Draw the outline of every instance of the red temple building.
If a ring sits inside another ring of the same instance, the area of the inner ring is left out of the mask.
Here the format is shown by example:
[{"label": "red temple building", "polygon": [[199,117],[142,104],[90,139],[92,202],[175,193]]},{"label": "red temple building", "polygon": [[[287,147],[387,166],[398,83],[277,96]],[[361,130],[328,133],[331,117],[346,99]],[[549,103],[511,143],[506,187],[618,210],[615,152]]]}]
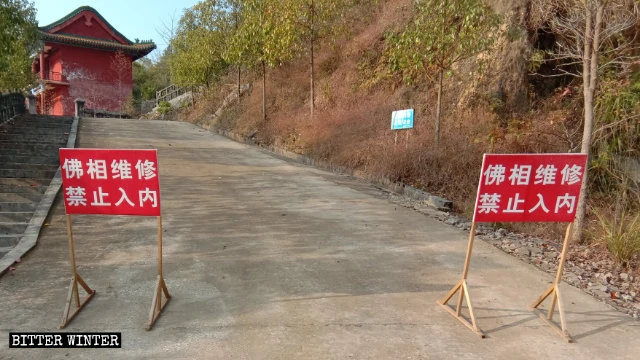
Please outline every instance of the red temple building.
[{"label": "red temple building", "polygon": [[132,42],[116,30],[94,9],[84,5],[56,22],[38,29],[38,34],[44,45],[42,52],[33,60],[32,71],[39,74],[40,85],[34,92],[37,98],[37,112],[41,114],[60,115],[73,115],[75,110],[74,100],[79,98],[85,100],[85,107],[99,112],[117,114],[122,112],[122,105],[132,94],[132,62],[146,55],[157,47],[152,41]]}]

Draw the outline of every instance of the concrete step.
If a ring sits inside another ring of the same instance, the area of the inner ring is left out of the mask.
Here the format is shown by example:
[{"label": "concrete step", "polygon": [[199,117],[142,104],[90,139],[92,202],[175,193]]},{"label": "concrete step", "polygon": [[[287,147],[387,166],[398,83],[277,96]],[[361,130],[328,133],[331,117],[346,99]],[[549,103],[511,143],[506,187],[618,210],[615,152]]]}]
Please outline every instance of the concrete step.
[{"label": "concrete step", "polygon": [[0,135],[0,143],[12,143],[16,142],[25,143],[51,143],[66,142],[69,135],[64,133],[60,134],[53,133],[47,134],[21,134],[11,133],[7,134]]},{"label": "concrete step", "polygon": [[24,222],[28,222],[30,221],[33,214],[32,212],[0,212],[0,222],[7,223],[12,223],[17,222],[19,223]]},{"label": "concrete step", "polygon": [[0,173],[3,177],[10,178],[47,178],[51,179],[55,174],[57,170],[43,170],[21,169],[0,169]]},{"label": "concrete step", "polygon": [[57,152],[60,148],[67,144],[57,143],[31,143],[9,142],[4,143],[0,143],[0,149],[13,150],[31,151],[32,152],[40,153],[44,151],[51,152]]},{"label": "concrete step", "polygon": [[0,202],[0,212],[31,212],[35,211],[36,204],[32,202]]},{"label": "concrete step", "polygon": [[11,148],[0,148],[0,156],[15,156],[13,155],[22,156],[29,156],[27,157],[36,156],[58,156],[59,152],[59,148],[67,147],[65,143],[65,146],[56,147],[47,151],[35,151],[31,149]]},{"label": "concrete step", "polygon": [[13,246],[9,247],[0,247],[0,259],[9,252],[13,249]]},{"label": "concrete step", "polygon": [[73,117],[62,117],[40,116],[35,117],[29,116],[23,116],[18,117],[9,125],[17,126],[25,124],[44,124],[44,125],[48,124],[69,123],[73,121]]},{"label": "concrete step", "polygon": [[42,197],[42,194],[32,192],[30,193],[26,192],[20,193],[11,192],[13,193],[0,193],[0,202],[33,202],[38,203]]},{"label": "concrete step", "polygon": [[25,163],[10,161],[5,163],[0,162],[0,168],[14,169],[37,170],[47,170],[56,169],[60,164],[32,163]]},{"label": "concrete step", "polygon": [[59,131],[48,131],[46,132],[38,130],[25,131],[24,133],[13,132],[4,134],[0,133],[0,141],[18,140],[22,141],[35,142],[55,138],[61,141],[69,137],[68,130],[63,129]]},{"label": "concrete step", "polygon": [[71,116],[59,116],[51,115],[31,114],[24,114],[20,117],[26,119],[37,119],[35,120],[43,119],[64,120],[71,120],[74,118]]},{"label": "concrete step", "polygon": [[5,164],[0,163],[0,169],[11,169],[34,170],[41,170],[48,171],[53,170],[53,171],[57,170],[59,165],[55,163],[53,164],[30,164],[10,162]]},{"label": "concrete step", "polygon": [[[7,127],[7,131],[3,131],[1,134],[5,135],[12,134],[21,134],[44,135],[52,133],[57,133],[64,134],[65,132],[69,132],[71,128],[71,124],[64,124],[52,124],[48,125],[44,124],[25,124],[17,126]],[[33,132],[36,131],[36,133]]]},{"label": "concrete step", "polygon": [[12,163],[33,164],[41,164],[54,165],[59,164],[59,153],[45,155],[47,154],[38,154],[30,156],[28,155],[4,155],[0,154],[0,167],[2,167],[1,163],[2,164]]},{"label": "concrete step", "polygon": [[52,128],[70,126],[73,121],[52,121],[28,120],[26,121],[19,121],[12,124],[8,126],[8,128],[19,129],[30,128],[28,127],[35,128]]},{"label": "concrete step", "polygon": [[27,227],[29,223],[27,222],[17,222],[9,223],[11,222],[4,223],[0,222],[0,235],[19,235],[23,234]]},{"label": "concrete step", "polygon": [[[28,194],[37,194],[41,195],[45,193],[48,185],[42,185],[24,186],[5,184],[0,184],[0,192],[5,193]],[[15,179],[20,179],[19,177]]]},{"label": "concrete step", "polygon": [[10,249],[17,244],[22,236],[22,234],[18,235],[4,235],[0,234],[0,248],[5,248],[5,247]]},{"label": "concrete step", "polygon": [[[51,179],[26,179],[6,178],[2,177],[0,180],[0,192],[15,192],[13,191],[1,190],[5,188],[10,189],[29,189],[35,190],[42,187],[46,188],[51,183]],[[23,192],[27,192],[26,190]]]},{"label": "concrete step", "polygon": [[36,125],[28,127],[22,127],[10,129],[8,131],[0,133],[0,136],[23,136],[27,135],[36,136],[42,136],[57,135],[61,136],[70,131],[71,126],[66,124],[62,126],[50,127],[40,127]]}]

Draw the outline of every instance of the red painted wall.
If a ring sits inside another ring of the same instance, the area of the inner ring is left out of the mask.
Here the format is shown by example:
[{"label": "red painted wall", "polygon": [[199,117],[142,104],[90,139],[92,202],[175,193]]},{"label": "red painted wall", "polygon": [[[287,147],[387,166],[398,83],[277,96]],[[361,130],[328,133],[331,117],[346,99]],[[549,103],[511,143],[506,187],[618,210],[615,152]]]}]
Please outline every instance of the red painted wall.
[{"label": "red painted wall", "polygon": [[62,74],[62,81],[70,85],[51,84],[47,87],[55,87],[46,93],[46,99],[50,115],[74,115],[74,99],[81,98],[86,100],[86,108],[116,112],[121,112],[121,103],[125,102],[132,94],[132,71],[131,64],[132,60],[130,56],[125,55],[126,61],[124,68],[120,70],[114,65],[116,53],[112,52],[76,47],[65,45],[46,43],[52,46],[55,51],[47,60],[49,71]]},{"label": "red painted wall", "polygon": [[[61,80],[62,84],[54,82],[48,82],[45,94],[45,111],[52,115],[75,115],[75,99],[80,98],[84,99],[86,108],[119,113],[122,112],[121,106],[132,94],[132,57],[125,54],[124,66],[116,66],[116,53],[113,52],[46,42],[45,47],[51,47],[50,54],[45,60],[45,71],[55,73],[62,74],[62,79],[57,79],[54,75],[50,76],[50,80]],[[90,22],[85,16],[80,16],[69,25],[58,30],[62,33],[70,33],[85,36],[112,40],[114,39],[93,14],[89,13]],[[39,104],[42,112],[42,104]]]},{"label": "red painted wall", "polygon": [[116,112],[121,112],[120,104],[127,100],[132,94],[132,78],[131,57],[125,54],[128,66],[119,72],[113,65],[116,53],[111,52],[82,48],[65,45],[55,45],[58,51],[49,58],[51,69],[61,68],[64,80],[70,84],[69,86],[56,86],[61,89],[57,92],[62,98],[64,115],[74,115],[74,99],[79,98],[86,99],[86,108]]}]

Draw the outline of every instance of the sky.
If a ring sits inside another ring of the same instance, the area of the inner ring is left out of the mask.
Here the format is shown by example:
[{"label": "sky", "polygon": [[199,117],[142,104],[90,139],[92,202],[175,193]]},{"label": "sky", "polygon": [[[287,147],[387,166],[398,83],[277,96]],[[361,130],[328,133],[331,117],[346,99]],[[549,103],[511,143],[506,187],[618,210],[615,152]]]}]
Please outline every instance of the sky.
[{"label": "sky", "polygon": [[157,58],[168,45],[161,35],[162,30],[171,24],[173,18],[176,25],[182,14],[184,9],[194,5],[200,0],[66,0],[62,1],[56,0],[30,0],[37,11],[37,20],[40,26],[45,26],[62,18],[81,6],[91,6],[116,29],[130,40],[134,42],[136,38],[142,40],[153,40],[157,47],[148,57],[152,59]]}]

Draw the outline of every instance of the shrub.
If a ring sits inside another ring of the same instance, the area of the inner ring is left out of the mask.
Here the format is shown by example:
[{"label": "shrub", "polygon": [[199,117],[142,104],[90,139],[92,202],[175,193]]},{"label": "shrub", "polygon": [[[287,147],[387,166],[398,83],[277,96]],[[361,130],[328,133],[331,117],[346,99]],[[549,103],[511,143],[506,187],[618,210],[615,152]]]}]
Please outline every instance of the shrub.
[{"label": "shrub", "polygon": [[601,240],[614,257],[624,266],[627,266],[632,259],[640,253],[640,212],[632,217],[626,209],[618,216],[607,216],[600,212],[595,212],[600,226]]},{"label": "shrub", "polygon": [[172,107],[170,103],[166,101],[161,101],[158,106],[158,111],[162,116],[164,119],[164,116],[172,110]]}]

